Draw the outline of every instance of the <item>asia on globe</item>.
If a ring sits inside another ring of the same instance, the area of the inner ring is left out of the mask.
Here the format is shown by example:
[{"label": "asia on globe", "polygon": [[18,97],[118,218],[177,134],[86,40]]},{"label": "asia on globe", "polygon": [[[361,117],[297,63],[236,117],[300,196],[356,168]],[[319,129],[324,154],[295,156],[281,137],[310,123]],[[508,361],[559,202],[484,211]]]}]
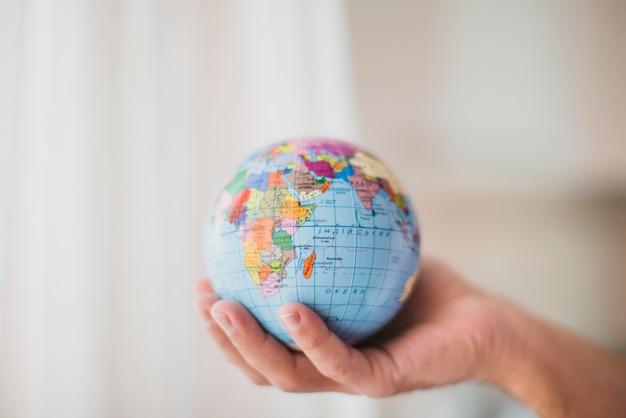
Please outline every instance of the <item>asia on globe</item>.
[{"label": "asia on globe", "polygon": [[278,320],[277,311],[284,303],[297,302],[306,304],[320,315],[330,329],[346,342],[355,343],[375,333],[395,315],[410,292],[419,260],[420,236],[414,208],[389,169],[376,157],[356,145],[330,139],[301,139],[277,143],[252,154],[234,173],[219,192],[206,218],[203,237],[203,248],[207,273],[217,294],[222,298],[234,300],[245,306],[266,330],[288,345],[294,342]]}]

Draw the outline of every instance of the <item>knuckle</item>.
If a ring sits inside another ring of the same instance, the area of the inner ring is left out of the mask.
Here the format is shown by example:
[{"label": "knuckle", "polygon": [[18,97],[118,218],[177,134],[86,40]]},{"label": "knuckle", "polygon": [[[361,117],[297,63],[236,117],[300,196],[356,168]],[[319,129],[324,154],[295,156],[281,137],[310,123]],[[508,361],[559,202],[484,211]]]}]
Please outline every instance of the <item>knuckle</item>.
[{"label": "knuckle", "polygon": [[330,335],[330,330],[324,334],[320,334],[313,336],[309,338],[305,341],[298,345],[305,351],[314,350],[322,346],[328,339]]},{"label": "knuckle", "polygon": [[287,393],[292,393],[301,392],[300,387],[297,383],[297,382],[291,379],[286,379],[278,381],[273,384],[280,390]]},{"label": "knuckle", "polygon": [[391,396],[395,393],[395,390],[391,387],[384,385],[377,385],[366,388],[364,391],[363,389],[363,394],[368,397],[374,399],[378,399],[385,398]]},{"label": "knuckle", "polygon": [[332,379],[343,383],[347,383],[348,368],[345,362],[334,361],[325,365],[320,368],[320,372],[326,376]]},{"label": "knuckle", "polygon": [[270,384],[269,383],[265,378],[258,375],[251,375],[250,378],[253,383],[258,386],[267,386]]},{"label": "knuckle", "polygon": [[234,365],[238,365],[240,362],[240,357],[236,354],[229,350],[225,351],[225,357],[228,362]]}]

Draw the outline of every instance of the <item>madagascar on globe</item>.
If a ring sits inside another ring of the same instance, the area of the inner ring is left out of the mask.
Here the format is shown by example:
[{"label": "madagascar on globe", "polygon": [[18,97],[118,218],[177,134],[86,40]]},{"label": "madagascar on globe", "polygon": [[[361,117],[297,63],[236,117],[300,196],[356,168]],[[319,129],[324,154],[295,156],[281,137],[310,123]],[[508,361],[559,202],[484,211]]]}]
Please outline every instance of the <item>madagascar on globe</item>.
[{"label": "madagascar on globe", "polygon": [[346,342],[355,343],[375,333],[395,315],[408,295],[419,261],[420,235],[413,207],[396,179],[381,161],[356,145],[329,139],[301,139],[277,143],[252,154],[236,171],[219,192],[206,220],[203,239],[206,270],[216,292],[221,298],[235,300],[246,307],[266,330],[286,344],[294,342],[278,321],[277,311],[286,302],[299,302],[308,305],[322,317],[329,328]]}]

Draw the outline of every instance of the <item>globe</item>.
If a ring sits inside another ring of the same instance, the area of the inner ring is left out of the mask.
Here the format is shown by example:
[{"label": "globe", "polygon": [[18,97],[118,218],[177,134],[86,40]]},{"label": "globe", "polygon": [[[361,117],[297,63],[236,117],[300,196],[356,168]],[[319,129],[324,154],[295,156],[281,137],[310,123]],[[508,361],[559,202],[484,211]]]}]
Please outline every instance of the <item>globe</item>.
[{"label": "globe", "polygon": [[267,331],[286,344],[293,344],[293,340],[282,326],[277,316],[278,309],[287,302],[300,302],[312,308],[335,334],[348,343],[356,343],[375,333],[397,313],[410,292],[419,260],[420,236],[415,213],[409,200],[390,170],[374,155],[353,144],[327,139],[302,139],[279,142],[254,153],[234,171],[219,191],[206,219],[203,236],[203,249],[207,273],[217,294],[222,298],[237,301],[246,307]]}]

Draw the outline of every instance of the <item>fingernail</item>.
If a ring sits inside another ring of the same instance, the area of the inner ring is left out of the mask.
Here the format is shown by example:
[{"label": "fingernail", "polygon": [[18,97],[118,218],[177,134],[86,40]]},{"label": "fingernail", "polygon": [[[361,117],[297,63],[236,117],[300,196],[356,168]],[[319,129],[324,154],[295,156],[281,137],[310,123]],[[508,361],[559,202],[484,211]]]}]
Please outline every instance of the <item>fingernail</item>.
[{"label": "fingernail", "polygon": [[213,318],[227,334],[232,330],[232,323],[229,317],[229,316],[224,313],[220,312],[211,312]]},{"label": "fingernail", "polygon": [[298,329],[300,327],[301,323],[301,318],[299,313],[297,312],[290,312],[279,316],[281,317],[280,318],[280,319],[289,330],[294,331]]}]

